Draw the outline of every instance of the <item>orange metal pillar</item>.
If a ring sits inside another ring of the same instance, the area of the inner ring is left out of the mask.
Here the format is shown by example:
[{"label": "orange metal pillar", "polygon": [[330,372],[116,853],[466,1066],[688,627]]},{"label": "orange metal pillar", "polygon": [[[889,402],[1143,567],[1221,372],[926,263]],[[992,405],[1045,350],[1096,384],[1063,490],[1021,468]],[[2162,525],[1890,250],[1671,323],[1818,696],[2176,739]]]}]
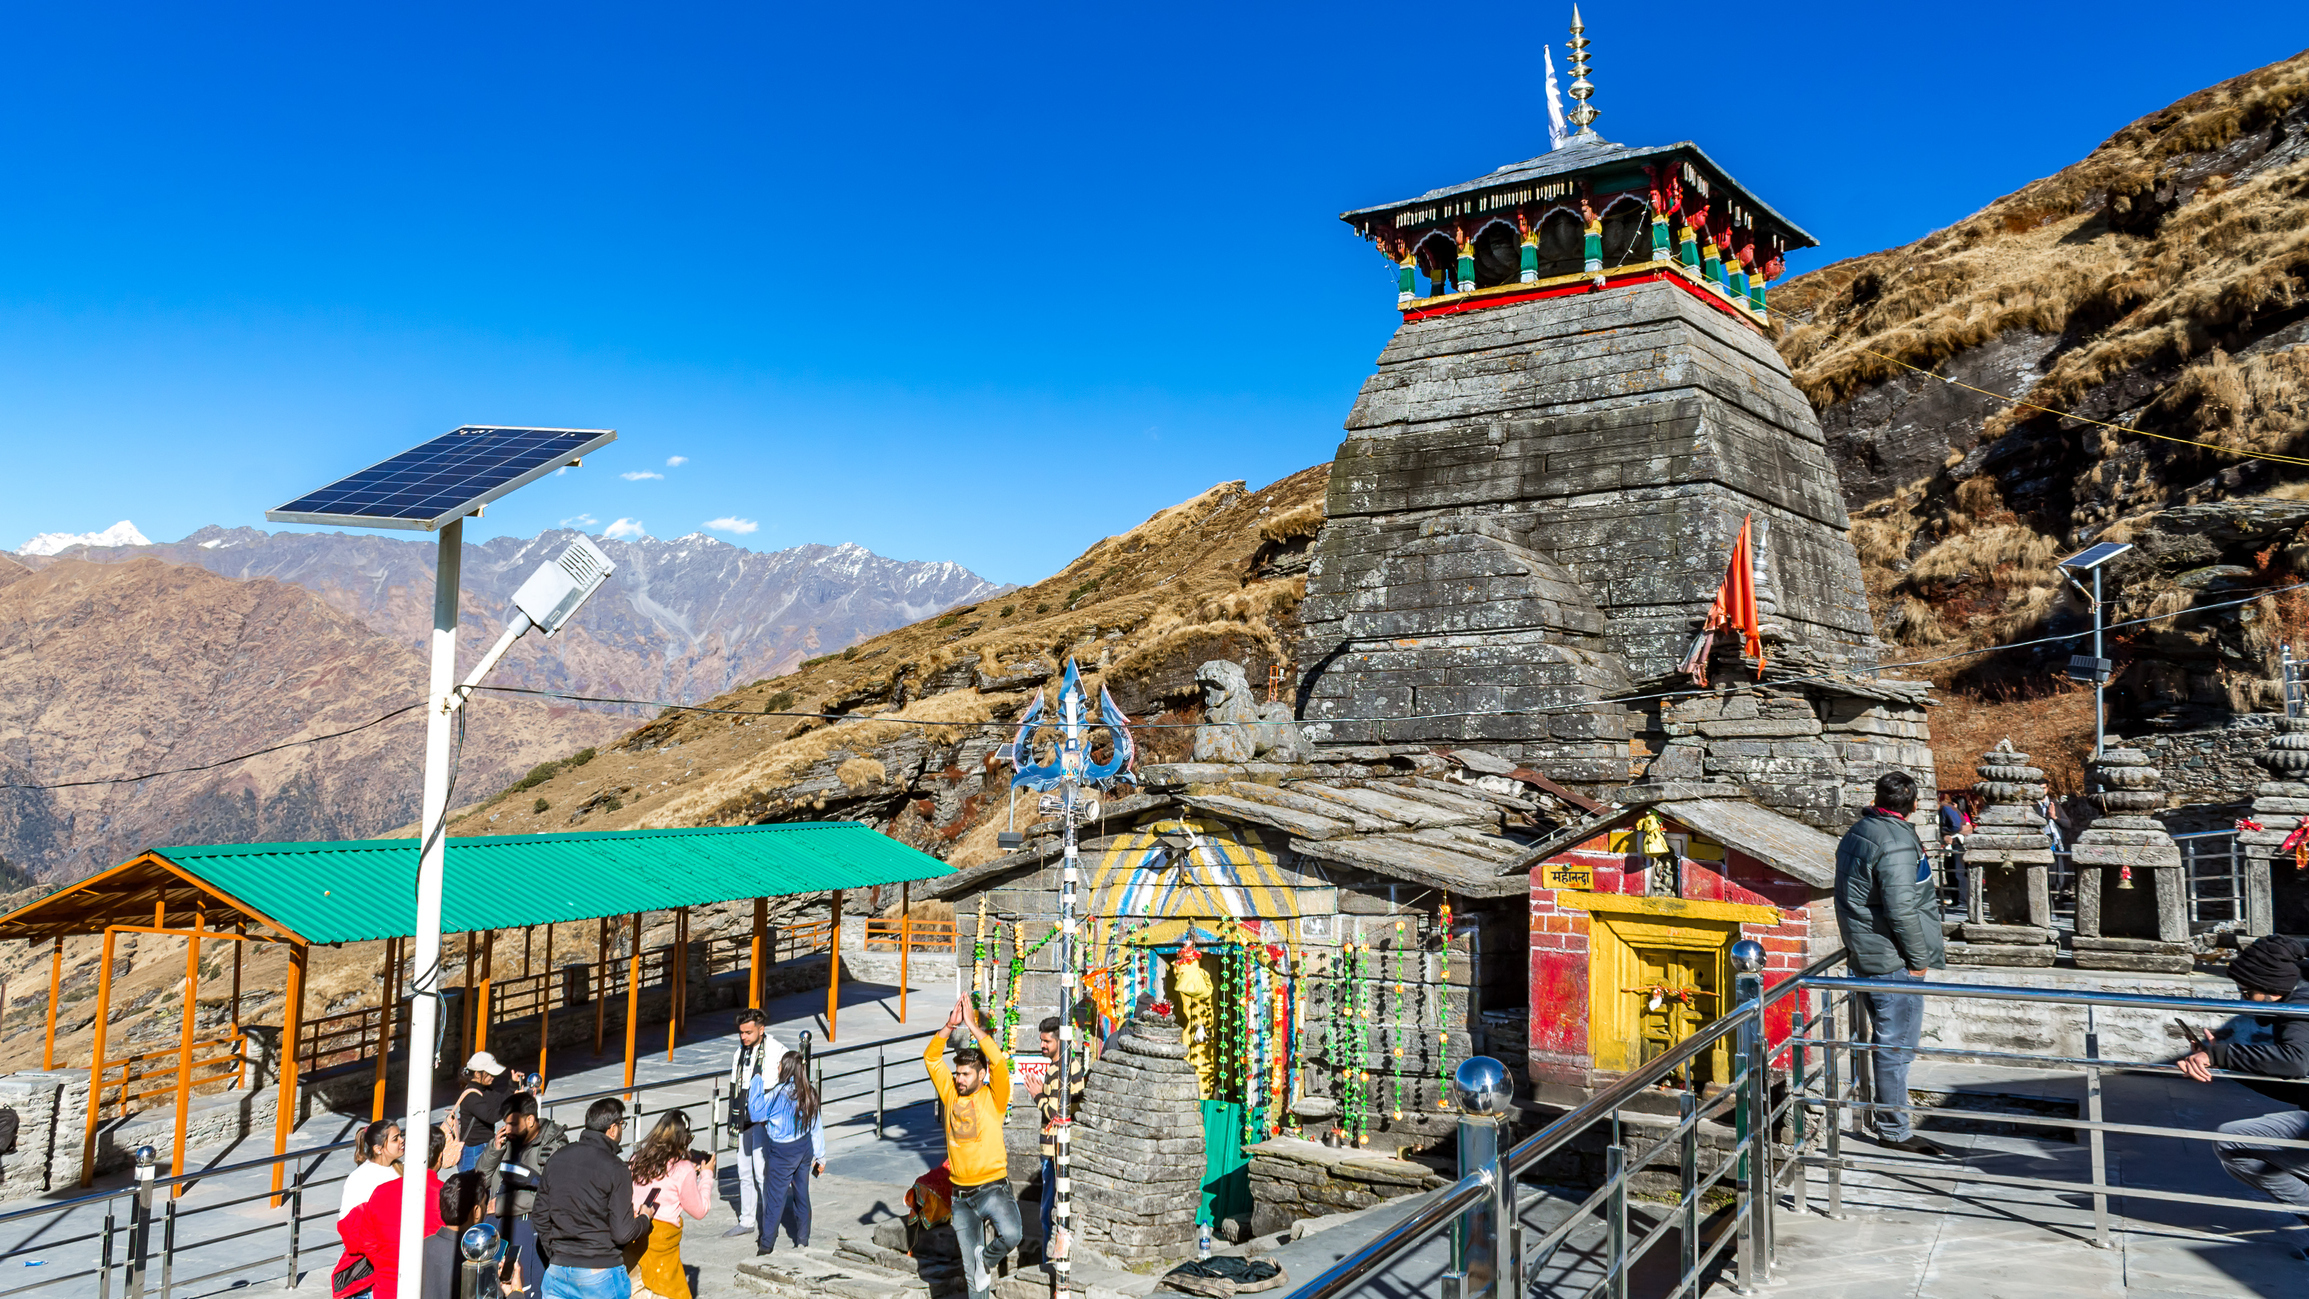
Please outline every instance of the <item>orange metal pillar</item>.
[{"label": "orange metal pillar", "polygon": [[[299,1091],[299,1073],[297,1056],[293,1046],[283,1051],[278,1067],[275,1130],[275,1156],[284,1155],[294,1123]],[[299,942],[290,945],[282,1038],[284,1043],[294,1044],[302,1030],[303,1005],[309,952],[307,944]],[[276,1158],[272,1174],[272,1189],[276,1194],[275,1204],[283,1185],[285,1162]]]},{"label": "orange metal pillar", "polygon": [[[197,1028],[197,1001],[200,978],[199,958],[202,933],[205,928],[205,909],[196,909],[192,929],[187,937],[186,970],[179,1056],[175,1096],[172,1165],[172,1175],[180,1175],[185,1171],[186,1161],[185,1142],[188,1122],[195,1035]],[[172,1188],[172,1197],[180,1195],[183,1188],[180,1184]]]},{"label": "orange metal pillar", "polygon": [[545,970],[540,997],[539,1049],[536,1071],[542,1078],[546,1073],[549,1043],[550,1011],[555,988],[555,969],[553,960],[554,926],[548,923],[546,936],[544,960]]},{"label": "orange metal pillar", "polygon": [[835,889],[832,895],[830,944],[830,968],[827,1013],[827,1025],[826,1040],[830,1043],[836,1040],[836,1019],[838,1008],[838,988],[840,973],[840,954],[842,923],[843,890]]},{"label": "orange metal pillar", "polygon": [[482,939],[481,972],[478,996],[474,1003],[474,1052],[486,1051],[489,1027],[494,1014],[492,1002],[494,930],[483,932]]},{"label": "orange metal pillar", "polygon": [[624,1078],[626,1087],[630,1089],[635,1078],[638,1019],[638,1002],[642,978],[642,915],[638,912],[632,914],[625,1027],[625,1063]]},{"label": "orange metal pillar", "polygon": [[907,1017],[907,1005],[910,986],[911,920],[910,909],[910,882],[901,882],[901,919],[900,930],[901,948],[900,1021],[903,1025]]},{"label": "orange metal pillar", "polygon": [[94,1156],[105,1065],[106,1034],[116,934],[109,926],[104,932],[94,1024],[94,1038],[90,1065],[91,1082],[86,1114],[81,1185],[85,1187],[93,1186]]},{"label": "orange metal pillar", "polygon": [[667,963],[669,1000],[668,1009],[667,1059],[670,1064],[674,1057],[683,1006],[683,994],[686,984],[686,934],[687,908],[676,908],[674,939]]},{"label": "orange metal pillar", "polygon": [[766,951],[767,899],[758,897],[754,901],[749,973],[749,1008],[759,1009],[762,1004],[762,993],[765,975]]},{"label": "orange metal pillar", "polygon": [[[243,940],[233,942],[233,970],[232,989],[229,1007],[229,1022],[236,1038],[245,1038],[241,1031],[241,994],[243,967],[243,953],[246,946],[245,937],[245,923],[235,925],[235,932],[243,936]],[[241,1066],[236,1072],[235,1087],[247,1087],[247,1057],[244,1046],[241,1055]]]},{"label": "orange metal pillar", "polygon": [[395,937],[385,941],[384,971],[382,976],[383,1002],[380,1009],[379,1036],[374,1058],[372,1120],[384,1118],[388,1082],[387,1063],[395,1032],[394,1021],[397,1009],[402,939]]},{"label": "orange metal pillar", "polygon": [[473,933],[468,930],[465,934],[464,971],[461,1023],[460,1071],[463,1060],[473,1052],[475,942]]},{"label": "orange metal pillar", "polygon": [[55,1069],[55,1046],[56,1024],[60,998],[61,973],[64,939],[60,934],[54,941],[52,949],[50,995],[46,1021],[46,1033],[43,1058],[43,1070]]}]

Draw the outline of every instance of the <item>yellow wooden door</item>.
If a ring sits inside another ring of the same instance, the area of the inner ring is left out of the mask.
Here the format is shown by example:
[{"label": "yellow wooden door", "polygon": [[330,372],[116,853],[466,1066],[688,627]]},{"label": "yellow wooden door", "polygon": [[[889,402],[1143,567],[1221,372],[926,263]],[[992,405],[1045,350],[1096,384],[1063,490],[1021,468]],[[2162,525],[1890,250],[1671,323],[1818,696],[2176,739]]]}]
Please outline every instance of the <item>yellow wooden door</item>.
[{"label": "yellow wooden door", "polygon": [[[1633,1020],[1637,1026],[1639,1063],[1647,1063],[1674,1048],[1717,1014],[1716,989],[1712,986],[1717,962],[1716,953],[1677,949],[1634,947],[1631,951],[1636,981],[1625,993],[1635,1002]],[[1708,1052],[1694,1062],[1695,1082],[1713,1081]]]}]

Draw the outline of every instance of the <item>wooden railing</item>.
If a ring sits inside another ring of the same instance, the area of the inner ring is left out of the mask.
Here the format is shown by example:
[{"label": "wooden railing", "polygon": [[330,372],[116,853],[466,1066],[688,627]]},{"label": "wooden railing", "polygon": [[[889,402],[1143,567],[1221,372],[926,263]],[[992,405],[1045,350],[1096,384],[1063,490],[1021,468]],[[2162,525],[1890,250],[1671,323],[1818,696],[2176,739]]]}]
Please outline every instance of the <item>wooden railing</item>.
[{"label": "wooden railing", "polygon": [[957,943],[958,926],[954,920],[904,919],[877,919],[865,920],[862,944],[869,949],[879,946],[893,948],[909,944],[913,950],[954,951]]},{"label": "wooden railing", "polygon": [[[94,1093],[97,1106],[112,1103],[116,1117],[130,1114],[130,1103],[150,1097],[175,1094],[181,1057],[180,1048],[171,1046],[104,1061],[94,1072]],[[194,1040],[189,1085],[194,1092],[206,1086],[235,1084],[243,1080],[247,1054],[246,1035],[235,1033],[225,1037]],[[158,1079],[158,1085],[138,1086]]]},{"label": "wooden railing", "polygon": [[[383,1014],[382,1007],[371,1006],[314,1018],[302,1025],[300,1047],[301,1069],[308,1073],[327,1067],[370,1059],[381,1052],[390,1055],[390,1048],[380,1043]],[[393,1042],[406,1043],[411,999],[403,997],[392,1013]]]}]

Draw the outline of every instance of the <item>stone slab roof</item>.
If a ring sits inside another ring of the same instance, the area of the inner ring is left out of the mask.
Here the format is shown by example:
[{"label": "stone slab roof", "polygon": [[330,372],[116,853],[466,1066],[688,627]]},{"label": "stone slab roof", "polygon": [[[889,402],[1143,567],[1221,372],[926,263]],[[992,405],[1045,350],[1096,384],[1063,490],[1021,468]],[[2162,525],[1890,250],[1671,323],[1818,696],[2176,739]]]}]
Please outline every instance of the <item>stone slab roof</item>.
[{"label": "stone slab roof", "polygon": [[[1152,811],[1192,812],[1281,832],[1293,853],[1472,897],[1518,897],[1529,890],[1527,859],[1534,841],[1554,826],[1535,801],[1470,785],[1418,775],[1349,775],[1336,764],[1309,765],[1185,763],[1146,767],[1146,792],[1107,802],[1083,838],[1114,834]],[[931,883],[930,896],[953,897],[1018,869],[1037,867],[1059,856],[1063,848],[1050,823],[1043,823],[1020,850]]]},{"label": "stone slab roof", "polygon": [[1759,860],[1777,872],[1822,890],[1834,887],[1837,839],[1822,831],[1738,796],[1735,788],[1724,786],[1727,796],[1713,796],[1716,791],[1687,786],[1662,790],[1652,797],[1641,797],[1547,836],[1526,853],[1520,865],[1527,872],[1546,859],[1586,841],[1651,809]]}]

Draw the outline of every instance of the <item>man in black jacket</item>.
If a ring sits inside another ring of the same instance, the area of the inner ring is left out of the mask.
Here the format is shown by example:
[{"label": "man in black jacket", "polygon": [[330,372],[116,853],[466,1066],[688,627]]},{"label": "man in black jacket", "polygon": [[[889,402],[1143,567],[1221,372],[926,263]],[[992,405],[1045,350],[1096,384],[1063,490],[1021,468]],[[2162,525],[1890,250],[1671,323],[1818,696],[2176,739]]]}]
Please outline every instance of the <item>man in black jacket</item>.
[{"label": "man in black jacket", "polygon": [[554,1155],[546,1167],[531,1213],[540,1251],[548,1262],[543,1285],[544,1299],[630,1299],[630,1281],[623,1265],[623,1247],[649,1233],[657,1196],[654,1190],[641,1207],[634,1206],[632,1174],[617,1152],[624,1128],[624,1104],[613,1097],[595,1101],[587,1110],[585,1131]]},{"label": "man in black jacket", "polygon": [[[2251,1080],[2245,1085],[2296,1108],[2220,1125],[2221,1134],[2241,1139],[2217,1143],[2214,1150],[2224,1170],[2240,1181],[2291,1207],[2309,1222],[2309,1149],[2256,1144],[2256,1139],[2309,1141],[2309,1112],[2300,1108],[2309,1098],[2309,1083]],[[2205,1046],[2176,1062],[2181,1072],[2198,1081],[2211,1081],[2212,1068],[2279,1079],[2309,1079],[2309,1017],[2255,1017],[2274,1037],[2274,1041],[2241,1043],[2231,1040],[2207,1039]],[[2246,1001],[2309,1007],[2309,986],[2303,979],[2304,947],[2290,936],[2272,935],[2260,938],[2231,959],[2228,971]]]},{"label": "man in black jacket", "polygon": [[[1916,782],[1904,772],[1891,771],[1877,779],[1873,804],[1839,842],[1836,861],[1835,910],[1851,967],[1860,976],[1887,981],[1922,981],[1931,968],[1946,968],[1939,905],[1924,849],[1908,819],[1916,805]],[[1922,1028],[1922,997],[1913,994],[1869,992],[1862,995],[1873,1029],[1873,1097],[1876,1138],[1882,1145],[1912,1153],[1944,1157],[1946,1150],[1910,1130],[1907,1080]]]}]

